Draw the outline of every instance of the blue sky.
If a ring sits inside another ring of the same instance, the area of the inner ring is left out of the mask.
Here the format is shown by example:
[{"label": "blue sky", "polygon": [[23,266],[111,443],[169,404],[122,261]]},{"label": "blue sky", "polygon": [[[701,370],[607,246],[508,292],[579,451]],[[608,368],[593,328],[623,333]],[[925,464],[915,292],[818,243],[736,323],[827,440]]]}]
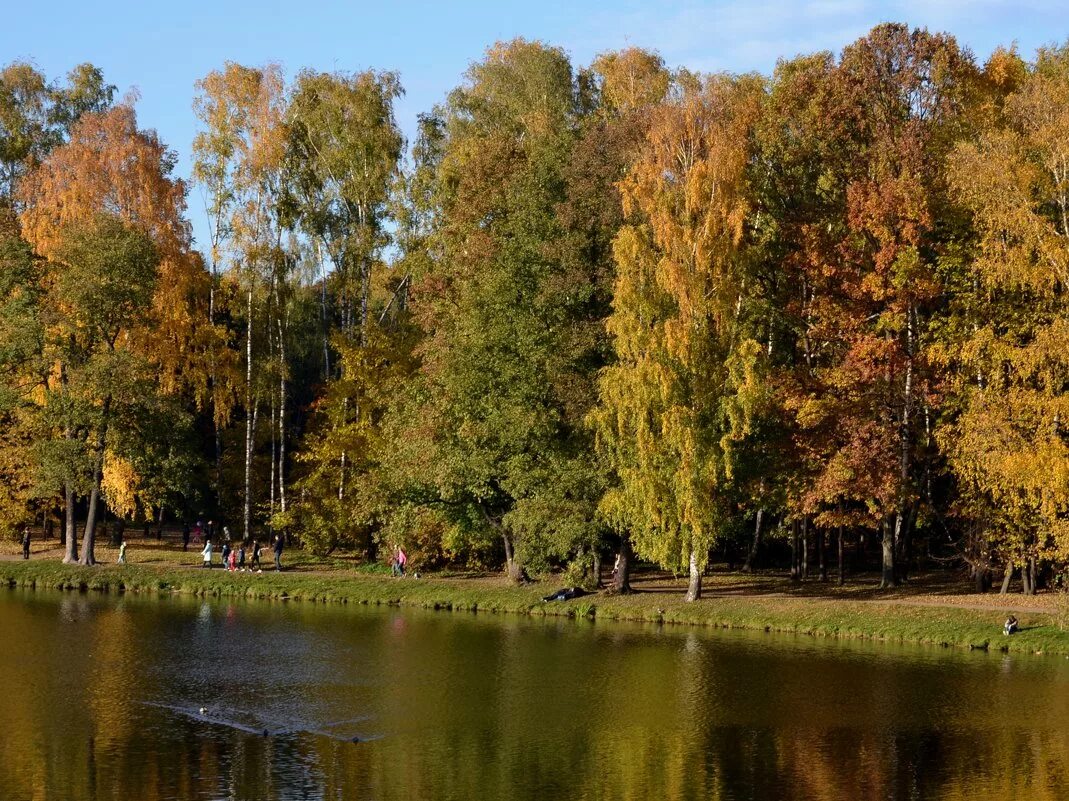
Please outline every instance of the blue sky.
[{"label": "blue sky", "polygon": [[[50,77],[62,75],[78,62],[93,61],[123,93],[135,86],[141,96],[138,109],[141,126],[156,128],[165,142],[179,154],[179,173],[188,175],[190,145],[196,128],[191,109],[194,80],[229,60],[250,64],[279,61],[290,76],[303,66],[324,70],[395,69],[407,90],[397,110],[404,131],[412,132],[417,114],[434,106],[461,78],[466,68],[493,42],[518,36],[547,41],[568,51],[576,64],[587,64],[599,52],[634,44],[659,51],[669,64],[700,70],[770,71],[777,58],[824,49],[837,51],[879,22],[891,20],[952,32],[982,60],[996,45],[1016,42],[1026,56],[1041,45],[1065,41],[1069,34],[1069,14],[1064,0],[779,0],[662,2],[555,0],[536,2],[394,2],[194,0],[166,5],[150,0],[56,0],[46,4],[18,3],[5,11],[5,23],[0,29],[0,64],[19,59],[31,59]],[[203,210],[198,192],[189,195],[190,214],[196,231],[203,231]]]}]

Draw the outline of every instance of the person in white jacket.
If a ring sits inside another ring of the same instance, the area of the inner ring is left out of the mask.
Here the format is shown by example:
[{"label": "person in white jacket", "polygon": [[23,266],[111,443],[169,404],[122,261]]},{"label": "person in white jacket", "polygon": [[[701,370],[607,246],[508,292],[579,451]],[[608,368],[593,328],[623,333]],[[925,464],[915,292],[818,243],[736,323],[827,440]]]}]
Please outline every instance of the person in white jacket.
[{"label": "person in white jacket", "polygon": [[212,567],[212,544],[210,539],[206,539],[204,547],[202,551],[203,561],[203,566],[210,568]]}]

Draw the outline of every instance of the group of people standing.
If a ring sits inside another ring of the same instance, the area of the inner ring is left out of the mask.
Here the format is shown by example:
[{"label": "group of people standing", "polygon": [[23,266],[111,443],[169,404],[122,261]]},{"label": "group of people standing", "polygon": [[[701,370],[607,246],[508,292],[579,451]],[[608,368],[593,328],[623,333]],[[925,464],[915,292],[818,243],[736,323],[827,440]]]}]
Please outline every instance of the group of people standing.
[{"label": "group of people standing", "polygon": [[[235,547],[231,546],[229,530],[224,525],[223,530],[223,543],[220,550],[221,564],[224,569],[233,572],[262,572],[261,557],[262,553],[262,544],[257,540],[253,540],[249,546],[243,541]],[[284,547],[284,536],[280,533],[275,535],[272,547],[276,572],[282,570],[281,557]],[[203,558],[203,566],[210,569],[214,566],[213,558],[214,550],[211,537],[207,536],[201,554]],[[248,567],[245,566],[248,559]]]}]

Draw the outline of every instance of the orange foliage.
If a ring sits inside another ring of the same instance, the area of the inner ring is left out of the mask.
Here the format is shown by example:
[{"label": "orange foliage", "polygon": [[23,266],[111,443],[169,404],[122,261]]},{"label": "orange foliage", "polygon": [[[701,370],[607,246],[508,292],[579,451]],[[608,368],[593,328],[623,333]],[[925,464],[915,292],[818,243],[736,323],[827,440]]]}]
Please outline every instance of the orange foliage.
[{"label": "orange foliage", "polygon": [[202,395],[206,381],[195,355],[214,344],[217,334],[205,321],[203,310],[209,291],[208,276],[199,257],[191,251],[190,227],[185,218],[185,184],[172,176],[175,158],[153,131],[139,130],[134,109],[129,105],[119,105],[104,113],[83,115],[72,131],[70,141],[57,149],[22,181],[17,192],[24,206],[20,220],[24,236],[41,256],[53,258],[60,247],[64,228],[69,224],[87,222],[103,211],[148,234],[161,258],[153,309],[142,319],[128,322],[160,369],[161,382],[166,390],[175,390],[180,383],[191,385]]}]

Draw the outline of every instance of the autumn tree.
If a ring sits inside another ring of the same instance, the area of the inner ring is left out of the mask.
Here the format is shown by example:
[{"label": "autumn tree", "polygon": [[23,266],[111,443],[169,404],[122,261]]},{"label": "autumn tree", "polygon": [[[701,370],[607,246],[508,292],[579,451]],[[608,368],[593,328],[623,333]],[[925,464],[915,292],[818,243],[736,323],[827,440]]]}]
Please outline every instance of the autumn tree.
[{"label": "autumn tree", "polygon": [[24,62],[13,62],[0,69],[0,204],[9,212],[14,201],[18,180],[42,161],[50,151],[68,138],[77,120],[85,113],[100,113],[111,105],[115,87],[106,83],[100,70],[87,62],[70,71],[65,85],[49,82],[44,75],[31,64]]},{"label": "autumn tree", "polygon": [[[794,148],[793,162],[801,191],[780,201],[791,213],[780,232],[798,293],[788,309],[798,348],[791,405],[801,432],[799,446],[811,470],[795,493],[801,513],[823,515],[825,524],[844,523],[843,509],[859,513],[855,519],[882,532],[882,586],[897,584],[909,562],[909,544],[932,463],[935,375],[926,354],[931,318],[942,296],[937,264],[956,232],[943,215],[948,206],[943,169],[946,154],[963,131],[976,71],[969,56],[948,36],[887,23],[845,49],[834,69],[820,63],[804,66],[793,81],[808,93],[783,108],[797,112],[779,126],[790,156],[792,139],[812,151],[808,157]],[[788,182],[779,191],[794,192]]]},{"label": "autumn tree", "polygon": [[[577,139],[564,168],[565,196],[556,213],[563,232],[555,247],[561,261],[562,277],[557,289],[572,298],[574,319],[567,332],[571,339],[562,350],[563,358],[552,379],[565,416],[579,447],[594,452],[591,425],[583,423],[597,403],[597,374],[614,356],[604,323],[610,312],[615,270],[612,243],[625,221],[620,185],[638,153],[655,108],[666,98],[672,78],[660,56],[637,48],[599,54],[589,69],[580,72],[577,79],[580,107]],[[628,593],[632,551],[629,530],[621,527],[612,590]],[[576,545],[593,551],[593,582],[600,580],[599,556],[604,535],[596,515]],[[596,460],[594,478],[586,480],[587,502],[595,506],[613,477],[605,459]]]},{"label": "autumn tree", "polygon": [[[112,422],[109,384],[127,379],[125,368],[107,368],[101,351],[128,353],[151,366],[153,385],[163,392],[190,392],[194,398],[203,397],[205,372],[200,357],[216,333],[208,326],[197,327],[196,305],[207,300],[205,274],[199,261],[191,253],[183,184],[172,177],[174,157],[153,133],[138,129],[133,107],[122,105],[103,113],[83,114],[73,127],[69,142],[56,149],[19,184],[21,229],[29,244],[50,263],[46,271],[49,341],[54,344],[48,360],[55,365],[46,382],[46,397],[56,402],[64,440],[84,439],[92,475],[85,489],[91,500],[80,561],[92,564],[97,505]],[[74,557],[73,507],[78,488],[69,474],[66,486],[68,560]]]},{"label": "autumn tree", "polygon": [[[271,411],[270,435],[274,437],[276,420],[285,419],[287,361],[284,354],[287,331],[286,303],[295,257],[287,237],[286,181],[285,162],[287,136],[285,88],[280,66],[254,68],[228,62],[222,71],[213,71],[198,82],[194,110],[204,127],[194,139],[194,178],[206,188],[212,234],[211,259],[213,273],[222,266],[240,301],[227,311],[244,327],[244,441],[241,497],[243,537],[249,538],[255,509],[254,470],[259,415],[265,398]],[[283,424],[281,459],[272,453],[270,495],[278,488],[285,508],[285,428]]]},{"label": "autumn tree", "polygon": [[44,323],[42,266],[27,243],[13,235],[0,233],[0,314],[0,487],[0,533],[14,534],[19,524],[23,522],[36,494],[33,465],[34,446],[40,435],[41,422],[34,394],[46,383],[49,370],[44,358]]},{"label": "autumn tree", "polygon": [[950,180],[956,198],[971,212],[976,234],[952,327],[937,353],[947,369],[955,407],[941,428],[941,439],[959,483],[959,508],[970,525],[980,526],[982,547],[999,553],[1007,566],[1004,591],[1015,567],[1022,568],[1024,592],[1034,593],[1041,564],[1046,560],[1063,562],[1069,552],[1067,474],[1069,461],[1064,425],[1069,409],[1065,390],[1069,382],[1069,332],[1065,292],[1069,269],[1069,47],[1041,49],[1033,66],[1021,75],[1011,55],[997,54],[985,71],[989,78],[1008,73],[1013,80],[991,124],[974,139],[957,145],[950,161]]},{"label": "autumn tree", "polygon": [[609,328],[618,361],[604,370],[600,382],[601,405],[595,415],[600,441],[619,481],[602,500],[604,515],[633,531],[637,553],[672,570],[687,569],[691,578],[686,600],[698,600],[709,550],[724,527],[732,490],[735,445],[748,431],[760,349],[744,326],[743,308],[748,302],[743,252],[750,193],[746,173],[761,90],[758,79],[715,76],[683,92],[658,110],[639,156],[622,185],[625,211],[637,213],[641,221],[624,227],[615,240],[617,272]]}]

